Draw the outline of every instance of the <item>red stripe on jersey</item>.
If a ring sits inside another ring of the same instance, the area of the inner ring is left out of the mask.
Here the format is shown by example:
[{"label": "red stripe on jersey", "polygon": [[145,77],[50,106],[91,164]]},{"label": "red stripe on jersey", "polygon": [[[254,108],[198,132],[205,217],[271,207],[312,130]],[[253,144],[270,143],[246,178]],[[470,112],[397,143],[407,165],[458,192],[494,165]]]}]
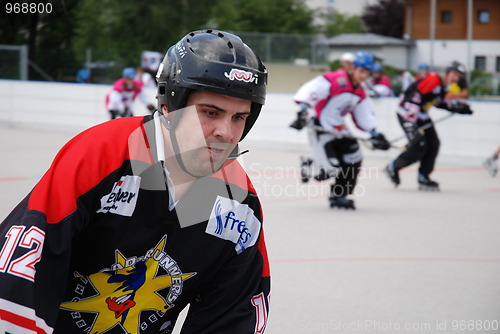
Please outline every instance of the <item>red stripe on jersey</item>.
[{"label": "red stripe on jersey", "polygon": [[270,275],[270,267],[269,262],[267,249],[265,241],[264,233],[264,229],[262,229],[258,247],[260,253],[261,253],[263,260],[263,266],[262,277],[269,277]]},{"label": "red stripe on jersey", "polygon": [[109,121],[93,127],[81,133],[69,141],[58,153],[49,169],[32,191],[28,204],[28,209],[40,211],[46,215],[47,223],[51,224],[59,222],[75,210],[77,206],[76,200],[81,196],[93,188],[106,176],[121,166],[123,162],[131,157],[144,159],[146,161],[151,160],[147,153],[140,154],[139,144],[129,146],[129,143],[136,143],[135,138],[144,141],[143,130],[143,117],[132,117]]},{"label": "red stripe on jersey", "polygon": [[233,184],[247,191],[257,193],[247,174],[243,168],[237,160],[226,160],[223,168],[212,176],[222,180],[230,184]]},{"label": "red stripe on jersey", "polygon": [[430,73],[426,76],[419,82],[417,87],[419,92],[423,93],[421,94],[426,94],[432,92],[434,89],[442,84],[442,82],[438,74],[434,72],[433,72],[431,73]]},{"label": "red stripe on jersey", "polygon": [[36,321],[10,312],[5,310],[0,310],[0,321],[4,321],[6,322],[25,329],[33,331],[39,334],[48,334],[45,330],[37,326]]}]

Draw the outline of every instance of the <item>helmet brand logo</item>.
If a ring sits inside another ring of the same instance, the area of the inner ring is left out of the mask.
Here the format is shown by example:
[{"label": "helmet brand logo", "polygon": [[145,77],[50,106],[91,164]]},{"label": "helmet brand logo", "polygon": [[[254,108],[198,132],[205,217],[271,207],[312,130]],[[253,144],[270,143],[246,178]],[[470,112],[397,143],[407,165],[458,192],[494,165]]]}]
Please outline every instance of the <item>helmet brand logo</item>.
[{"label": "helmet brand logo", "polygon": [[258,75],[251,72],[248,72],[234,68],[232,69],[231,69],[230,73],[224,72],[224,74],[228,79],[232,81],[235,80],[246,82],[253,82],[258,85]]},{"label": "helmet brand logo", "polygon": [[179,42],[179,43],[176,44],[176,48],[178,52],[180,57],[182,58],[180,59],[184,58],[184,57],[187,53],[186,47]]}]

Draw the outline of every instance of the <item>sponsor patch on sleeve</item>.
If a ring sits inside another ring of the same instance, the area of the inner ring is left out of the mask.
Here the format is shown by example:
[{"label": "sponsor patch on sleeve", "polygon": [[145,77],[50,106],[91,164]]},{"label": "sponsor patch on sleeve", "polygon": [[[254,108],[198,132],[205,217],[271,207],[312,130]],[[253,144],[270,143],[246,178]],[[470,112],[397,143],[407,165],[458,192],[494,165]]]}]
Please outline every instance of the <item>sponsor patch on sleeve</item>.
[{"label": "sponsor patch on sleeve", "polygon": [[111,213],[131,217],[135,209],[140,185],[141,177],[133,175],[128,175],[126,176],[122,176],[119,181],[115,182],[110,193],[101,198],[101,208],[95,212],[99,213]]},{"label": "sponsor patch on sleeve", "polygon": [[224,197],[218,196],[214,204],[205,232],[219,238],[230,241],[236,244],[235,251],[239,254],[249,247],[253,246],[257,241],[261,227],[261,222],[255,217],[254,212],[248,205],[239,203],[238,201],[232,200]]}]

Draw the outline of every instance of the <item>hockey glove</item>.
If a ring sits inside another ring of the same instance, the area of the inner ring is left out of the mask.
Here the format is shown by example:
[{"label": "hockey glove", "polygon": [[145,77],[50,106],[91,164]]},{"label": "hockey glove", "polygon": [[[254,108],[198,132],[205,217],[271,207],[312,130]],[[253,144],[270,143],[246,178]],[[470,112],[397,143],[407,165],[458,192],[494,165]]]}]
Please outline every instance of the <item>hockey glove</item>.
[{"label": "hockey glove", "polygon": [[446,109],[451,112],[461,114],[467,115],[471,115],[473,112],[468,104],[464,102],[453,100],[444,100],[439,102],[435,105],[437,108]]},{"label": "hockey glove", "polygon": [[292,122],[292,124],[290,124],[290,127],[299,130],[303,129],[305,126],[307,121],[308,113],[306,110],[302,110],[298,112],[297,113],[297,119]]},{"label": "hockey glove", "polygon": [[473,113],[473,112],[470,108],[469,104],[462,102],[457,102],[457,107],[455,111],[456,113],[464,115],[472,115]]},{"label": "hockey glove", "polygon": [[371,134],[371,138],[369,138],[370,143],[372,144],[375,149],[384,150],[388,150],[391,146],[391,145],[387,140],[383,134],[378,132],[374,130],[373,130],[369,133]]}]

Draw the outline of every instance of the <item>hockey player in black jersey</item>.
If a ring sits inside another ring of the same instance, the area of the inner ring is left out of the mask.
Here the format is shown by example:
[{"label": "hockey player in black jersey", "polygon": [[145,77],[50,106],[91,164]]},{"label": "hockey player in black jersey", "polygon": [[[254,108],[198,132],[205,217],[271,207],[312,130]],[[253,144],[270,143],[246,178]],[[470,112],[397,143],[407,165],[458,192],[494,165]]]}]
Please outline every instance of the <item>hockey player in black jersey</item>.
[{"label": "hockey player in black jersey", "polygon": [[93,127],[76,136],[62,148],[41,180],[0,225],[0,333],[69,333],[170,334],[180,312],[189,304],[189,309],[181,333],[264,333],[269,309],[270,273],[264,238],[262,213],[259,199],[248,177],[236,159],[237,145],[251,129],[259,114],[266,96],[267,70],[257,56],[238,36],[220,31],[204,30],[190,33],[169,49],[158,71],[158,109],[153,115],[116,119]]},{"label": "hockey player in black jersey", "polygon": [[427,190],[434,191],[439,190],[439,184],[430,178],[438,154],[440,143],[435,127],[428,113],[429,109],[433,106],[447,110],[453,113],[468,115],[472,114],[472,111],[467,103],[447,98],[449,87],[459,81],[465,70],[461,63],[454,61],[447,68],[445,74],[441,76],[435,72],[430,73],[411,84],[404,93],[397,112],[398,119],[409,141],[405,151],[387,165],[385,170],[394,186],[400,185],[399,170],[419,161],[420,163],[417,180],[420,190]]}]

